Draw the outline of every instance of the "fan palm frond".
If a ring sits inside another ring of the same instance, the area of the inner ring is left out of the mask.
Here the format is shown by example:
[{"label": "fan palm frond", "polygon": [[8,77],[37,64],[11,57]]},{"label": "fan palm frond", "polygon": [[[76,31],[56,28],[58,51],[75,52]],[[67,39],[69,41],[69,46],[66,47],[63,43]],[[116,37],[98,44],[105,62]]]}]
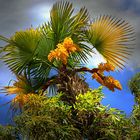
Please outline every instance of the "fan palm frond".
[{"label": "fan palm frond", "polygon": [[51,10],[50,15],[51,20],[49,24],[50,24],[51,27],[55,34],[56,40],[56,44],[60,43],[59,42],[59,41],[63,41],[65,37],[71,36],[72,37],[74,35],[81,36],[82,34],[82,32],[81,32],[88,24],[89,16],[86,8],[81,8],[79,12],[75,15],[73,15],[73,11],[74,11],[72,3],[66,2],[56,2],[58,3],[54,4]]},{"label": "fan palm frond", "polygon": [[[86,8],[81,8],[79,12],[77,14],[73,15],[73,12],[74,10],[71,3],[67,2],[56,2],[58,3],[54,4],[50,14],[51,20],[49,24],[50,27],[54,33],[55,46],[55,48],[57,44],[62,42],[66,37],[71,37],[74,42],[82,49],[82,52],[78,52],[78,53],[72,55],[73,58],[77,60],[79,60],[83,62],[87,62],[88,60],[87,54],[88,55],[90,55],[89,50],[90,52],[92,51],[90,47],[89,46],[84,44],[83,42],[87,41],[86,40],[85,32],[84,32],[87,25],[88,25],[89,17],[88,13]],[[48,27],[47,25],[46,27]]]},{"label": "fan palm frond", "polygon": [[121,70],[124,66],[124,64],[128,58],[128,55],[130,55],[132,51],[132,48],[129,48],[129,45],[133,43],[132,42],[134,38],[134,34],[133,29],[129,24],[124,21],[120,19],[109,16],[101,16],[95,20],[96,21],[92,23],[87,33],[87,35],[91,44],[97,49],[97,51],[103,55],[105,59],[117,67],[121,68]]},{"label": "fan palm frond", "polygon": [[28,74],[32,76],[30,77],[38,77],[38,79],[42,80],[42,81],[46,79],[52,67],[52,65],[47,59],[48,53],[49,55],[50,50],[54,48],[54,44],[52,40],[50,39],[45,38],[42,33],[42,32],[37,29],[31,29],[33,28],[24,31],[16,32],[15,35],[11,37],[8,45],[3,48],[2,47],[2,52],[4,52],[2,59],[8,66],[13,72],[19,75],[20,74],[24,71],[28,71],[27,75]]},{"label": "fan palm frond", "polygon": [[10,39],[10,40],[9,44],[4,47],[3,50],[4,54],[2,58],[2,59],[14,73],[19,74],[21,73],[32,60],[39,43],[39,38],[40,40],[41,36],[38,30],[30,29],[29,30],[16,32]]},{"label": "fan palm frond", "polygon": [[58,35],[61,35],[62,30],[64,26],[64,22],[66,25],[66,21],[67,23],[70,19],[72,15],[74,9],[72,8],[72,4],[71,4],[68,2],[56,2],[58,3],[54,4],[51,10],[50,15],[51,20],[50,23],[51,26],[53,31],[57,34],[56,35],[57,38],[61,36]]}]

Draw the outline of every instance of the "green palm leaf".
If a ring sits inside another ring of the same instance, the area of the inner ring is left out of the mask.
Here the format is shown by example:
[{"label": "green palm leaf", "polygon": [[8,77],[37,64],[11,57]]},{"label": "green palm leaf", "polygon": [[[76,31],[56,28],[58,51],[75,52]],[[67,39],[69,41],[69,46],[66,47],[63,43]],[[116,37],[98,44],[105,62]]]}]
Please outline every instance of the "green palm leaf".
[{"label": "green palm leaf", "polygon": [[52,64],[48,61],[47,57],[51,49],[52,50],[54,47],[54,43],[52,39],[46,38],[42,32],[37,29],[30,29],[28,30],[17,32],[10,38],[8,42],[9,44],[0,50],[3,52],[4,52],[2,59],[13,72],[19,75],[25,71],[29,71],[25,73],[29,75],[30,75],[31,78],[39,79],[38,80],[44,82],[42,81],[46,80],[52,67]]},{"label": "green palm leaf", "polygon": [[10,43],[3,48],[4,52],[4,54],[2,58],[3,60],[14,73],[19,74],[25,69],[26,69],[27,65],[31,62],[33,58],[39,43],[39,41],[41,37],[40,33],[36,30],[32,29],[29,29],[29,30],[17,32],[8,40],[11,40],[7,43]]},{"label": "green palm leaf", "polygon": [[88,31],[87,30],[87,35],[89,39],[89,41],[97,50],[97,51],[103,55],[105,59],[117,67],[121,68],[121,69],[125,66],[124,64],[128,58],[128,57],[132,52],[132,48],[129,47],[130,44],[131,46],[133,39],[134,41],[134,36],[133,29],[129,24],[124,21],[120,19],[109,16],[101,16],[95,20],[96,21],[92,23]]},{"label": "green palm leaf", "polygon": [[54,42],[55,40],[55,48],[58,43],[63,42],[63,40],[67,37],[71,37],[74,42],[82,49],[82,52],[79,52],[74,55],[74,54],[72,55],[74,59],[80,60],[83,62],[87,62],[87,55],[90,55],[89,51],[90,52],[92,51],[90,47],[84,44],[85,41],[87,41],[87,39],[85,35],[85,30],[87,25],[88,27],[89,16],[86,8],[81,8],[79,12],[75,15],[73,15],[73,12],[74,10],[71,3],[67,2],[56,2],[58,3],[54,4],[52,9],[51,10],[50,16],[51,20],[48,24],[54,34],[53,37]]},{"label": "green palm leaf", "polygon": [[37,47],[34,59],[32,62],[32,64],[30,66],[31,71],[29,72],[31,72],[31,76],[38,79],[38,81],[46,81],[46,80],[48,77],[50,70],[54,68],[54,65],[48,61],[48,55],[50,52],[50,51],[54,49],[54,41],[51,36],[52,33],[49,30],[44,36],[44,31],[40,31],[42,35],[42,38],[40,40],[38,47]]}]

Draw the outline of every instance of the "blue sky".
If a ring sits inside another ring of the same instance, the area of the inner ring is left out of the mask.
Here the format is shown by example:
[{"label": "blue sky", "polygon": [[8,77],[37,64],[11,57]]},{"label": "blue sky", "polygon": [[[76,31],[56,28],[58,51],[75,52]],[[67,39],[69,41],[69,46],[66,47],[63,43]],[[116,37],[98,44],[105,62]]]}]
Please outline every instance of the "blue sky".
[{"label": "blue sky", "polygon": [[[135,73],[139,71],[140,70],[134,71],[133,71],[125,69],[123,72],[117,72],[117,71],[115,72],[105,73],[106,75],[110,75],[114,77],[115,79],[119,80],[122,85],[123,89],[121,91],[116,89],[115,92],[113,92],[109,90],[105,87],[103,88],[104,98],[102,101],[103,104],[106,105],[110,105],[110,107],[113,107],[119,109],[123,111],[128,115],[130,115],[133,108],[134,103],[135,104],[134,100],[134,96],[132,95],[130,90],[128,86],[128,82],[135,74]],[[87,82],[88,82],[91,88],[96,88],[100,86],[100,84],[96,82],[96,81],[92,79],[90,74],[88,74],[87,78]]]},{"label": "blue sky", "polygon": [[[101,14],[106,14],[115,16],[126,20],[134,27],[136,34],[135,49],[133,54],[125,69],[123,71],[119,72],[110,73],[113,77],[120,81],[123,86],[123,90],[121,91],[116,90],[114,93],[105,88],[103,90],[105,97],[102,102],[105,106],[106,105],[110,104],[110,106],[120,109],[124,111],[128,114],[130,114],[133,108],[134,102],[134,98],[130,91],[128,87],[128,81],[136,74],[134,73],[140,72],[140,64],[139,60],[140,56],[139,57],[140,51],[140,39],[139,41],[140,33],[139,25],[140,23],[140,0],[111,0],[113,1],[107,0],[67,0],[73,2],[76,9],[81,8],[79,7],[84,6],[88,9],[92,19],[97,16]],[[49,19],[49,11],[52,5],[56,0],[11,0],[13,1],[5,0],[0,0],[0,34],[8,37],[12,35],[15,31],[23,29],[23,30],[31,26],[36,27]],[[15,78],[5,66],[0,62],[0,87],[7,85],[10,80]],[[4,106],[0,108],[0,124],[5,124],[10,121],[10,114],[7,114],[8,110],[8,106]],[[89,64],[86,66],[91,67],[96,67],[98,63],[105,61],[100,55],[97,54],[91,58]],[[87,80],[91,88],[95,88],[101,85],[97,83],[97,82],[91,79],[91,76],[87,75]],[[11,97],[4,97],[4,95],[0,95],[0,104],[9,101]],[[0,41],[0,47],[4,43]]]}]

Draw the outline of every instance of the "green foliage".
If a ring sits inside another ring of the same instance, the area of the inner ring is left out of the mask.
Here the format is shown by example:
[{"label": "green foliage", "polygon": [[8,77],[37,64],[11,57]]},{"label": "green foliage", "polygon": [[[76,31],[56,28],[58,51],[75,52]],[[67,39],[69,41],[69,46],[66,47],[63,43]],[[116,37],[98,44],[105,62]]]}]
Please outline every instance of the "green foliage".
[{"label": "green foliage", "polygon": [[135,121],[140,124],[140,105],[135,105],[133,109],[133,112],[132,117],[134,120]]},{"label": "green foliage", "polygon": [[[103,97],[102,90],[101,86],[99,89],[91,90],[84,94],[79,94],[76,99],[77,99],[76,103],[75,103],[74,107],[76,114],[75,120],[77,121],[76,126],[77,127],[79,128],[81,133],[82,133],[82,136],[93,139],[115,139],[113,140],[119,139],[117,140],[125,139],[125,138],[129,132],[127,130],[130,127],[128,123],[132,124],[125,118],[125,115],[123,114],[118,110],[114,108],[109,108],[108,106],[104,106],[100,103]],[[122,130],[125,129],[127,129],[126,130]]]},{"label": "green foliage", "polygon": [[1,126],[0,124],[0,140],[15,140],[15,128],[12,126]]},{"label": "green foliage", "polygon": [[76,98],[76,102],[74,106],[74,108],[80,111],[94,111],[95,107],[97,107],[101,101],[103,97],[103,94],[101,94],[102,87],[98,88],[100,89],[89,90],[86,94],[79,94]]},{"label": "green foliage", "polygon": [[75,104],[71,105],[67,104],[61,100],[63,93],[60,93],[55,96],[51,97],[43,96],[35,94],[31,94],[28,101],[24,107],[21,114],[14,118],[16,126],[12,127],[0,127],[0,138],[5,138],[3,139],[9,138],[14,139],[17,134],[23,139],[38,140],[69,140],[71,139],[76,140],[80,140],[83,138],[88,138],[88,140],[98,139],[109,140],[139,140],[140,138],[140,109],[139,104],[135,106],[131,117],[127,119],[124,113],[114,108],[109,108],[109,106],[105,106],[100,103],[103,97],[102,90],[102,86],[97,89],[91,90],[90,88],[86,93],[77,95]]},{"label": "green foliage", "polygon": [[125,114],[114,108],[109,108],[108,106],[104,106],[100,103],[103,97],[101,86],[100,88],[93,90],[90,89],[87,93],[77,95],[75,105],[69,105],[65,103],[61,100],[62,93],[52,97],[33,95],[30,97],[29,101],[24,108],[23,113],[15,118],[16,126],[17,130],[22,136],[32,140],[32,139],[36,140],[41,139],[47,140],[51,139],[54,140],[59,139],[65,140],[72,139],[79,140],[83,137],[90,139],[118,140],[139,139],[139,125],[134,123],[134,117],[130,119],[125,117]]},{"label": "green foliage", "polygon": [[4,62],[9,66],[12,71],[17,73],[17,74],[22,72],[24,68],[25,70],[27,66],[32,60],[32,56],[33,57],[35,52],[38,45],[38,43],[41,37],[41,34],[33,29],[28,29],[30,30],[16,32],[9,40],[8,45],[6,45],[4,50],[6,53],[3,57]]},{"label": "green foliage", "polygon": [[49,139],[55,140],[60,139],[64,140],[75,139],[75,140],[79,138],[79,133],[80,133],[78,129],[74,128],[74,126],[70,123],[69,118],[71,115],[71,110],[70,112],[71,107],[67,105],[66,105],[61,101],[59,99],[61,94],[53,97],[51,97],[49,98],[45,96],[45,97],[34,95],[30,97],[30,100],[24,109],[25,109],[21,115],[16,117],[15,119],[16,125],[17,123],[17,128],[24,138],[25,137],[31,140],[51,140]]},{"label": "green foliage", "polygon": [[132,137],[137,140],[138,139],[140,139],[140,105],[138,104],[136,105],[134,105],[133,111],[130,118],[133,123],[134,125],[135,123],[135,127],[133,124],[132,134]]},{"label": "green foliage", "polygon": [[129,87],[131,91],[135,96],[135,101],[140,104],[140,73],[138,73],[129,81],[128,85],[129,83]]}]

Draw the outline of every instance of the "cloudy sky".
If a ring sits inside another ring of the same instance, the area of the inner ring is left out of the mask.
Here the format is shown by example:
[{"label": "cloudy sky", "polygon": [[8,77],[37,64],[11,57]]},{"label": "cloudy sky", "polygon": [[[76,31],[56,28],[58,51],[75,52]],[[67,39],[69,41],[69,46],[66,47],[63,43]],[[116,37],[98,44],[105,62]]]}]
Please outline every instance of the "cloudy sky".
[{"label": "cloudy sky", "polygon": [[[123,110],[127,113],[131,113],[132,107],[134,103],[133,96],[131,95],[129,90],[127,86],[127,82],[135,73],[139,71],[140,65],[140,29],[139,27],[140,23],[140,0],[67,0],[73,3],[76,10],[83,6],[85,6],[88,10],[90,14],[91,19],[93,19],[98,16],[101,15],[105,14],[110,15],[117,17],[122,18],[127,21],[134,27],[136,37],[135,46],[134,52],[128,64],[126,69],[124,69],[124,71],[119,74],[116,72],[113,76],[122,82],[124,88],[122,92],[117,91],[117,93],[115,93],[111,94],[108,90],[104,91],[109,93],[104,96],[106,97],[103,101],[104,104],[109,104],[114,107],[118,107],[118,108]],[[49,20],[49,12],[51,8],[51,7],[57,0],[0,0],[0,35],[5,35],[3,36],[10,37],[15,31],[19,30],[23,30],[31,26],[36,27]],[[0,86],[7,85],[9,81],[9,80],[14,79],[14,75],[12,75],[4,65],[0,62]],[[5,117],[6,113],[6,107],[2,107],[1,109],[0,107],[0,122],[1,124],[4,120],[6,121]],[[89,64],[87,65],[90,66],[94,66],[101,61],[103,61],[102,57],[98,55],[96,55],[97,60],[96,61],[91,59]],[[0,103],[3,103],[5,101],[9,100],[8,96],[5,98],[0,98]],[[88,79],[91,86],[98,86],[98,84],[91,81],[91,79]],[[0,46],[4,45],[4,43],[0,41]],[[121,79],[118,78],[121,77]]]}]

